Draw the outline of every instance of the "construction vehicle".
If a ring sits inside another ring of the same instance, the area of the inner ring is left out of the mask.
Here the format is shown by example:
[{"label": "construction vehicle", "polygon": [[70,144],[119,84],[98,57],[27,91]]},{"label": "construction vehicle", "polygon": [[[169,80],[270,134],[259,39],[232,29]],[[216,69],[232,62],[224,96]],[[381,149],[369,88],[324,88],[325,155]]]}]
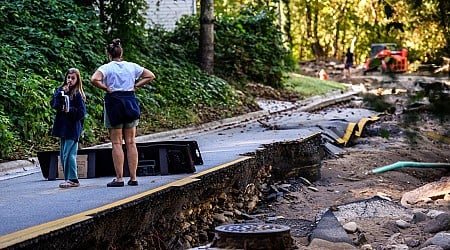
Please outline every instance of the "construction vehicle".
[{"label": "construction vehicle", "polygon": [[407,60],[408,51],[405,49],[398,49],[397,43],[376,43],[371,45],[370,58],[367,59],[365,64],[364,75],[368,72],[374,71],[378,71],[382,73],[405,73],[408,69],[408,58]]}]

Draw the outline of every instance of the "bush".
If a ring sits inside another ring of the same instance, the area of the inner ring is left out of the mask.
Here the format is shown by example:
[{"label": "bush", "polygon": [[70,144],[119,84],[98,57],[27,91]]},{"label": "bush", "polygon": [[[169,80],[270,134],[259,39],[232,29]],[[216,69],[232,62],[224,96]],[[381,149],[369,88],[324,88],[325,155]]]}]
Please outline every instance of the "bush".
[{"label": "bush", "polygon": [[102,62],[104,55],[102,34],[95,11],[91,8],[77,6],[71,0],[51,1],[53,0],[33,1],[2,1],[0,16],[1,22],[0,43],[5,46],[0,46],[0,71],[19,71],[47,76],[52,79],[61,79],[67,68],[78,67],[83,72],[94,67]]},{"label": "bush", "polygon": [[14,132],[13,128],[12,123],[9,118],[9,116],[5,115],[3,109],[0,109],[0,145],[9,145],[0,147],[0,155],[5,156],[5,155],[9,155],[13,152],[16,151],[16,148],[18,144],[18,137]]},{"label": "bush", "polygon": [[[102,34],[95,11],[91,8],[77,6],[71,0],[51,1],[26,1],[2,1],[0,16],[1,21],[0,42],[0,72],[0,80],[2,84],[0,94],[0,114],[2,122],[2,133],[0,137],[0,158],[15,158],[33,154],[34,150],[55,146],[54,140],[49,135],[54,113],[49,104],[54,88],[61,85],[66,70],[71,67],[78,67],[86,80],[90,74],[93,68],[101,63],[104,57]],[[88,86],[86,91],[91,96],[98,91]]]},{"label": "bush", "polygon": [[[274,9],[263,9],[250,5],[245,7],[235,14],[224,14],[217,16],[214,27],[215,33],[214,44],[215,55],[214,62],[216,75],[230,82],[243,82],[248,81],[257,82],[277,88],[282,88],[283,71],[284,72],[293,68],[294,61],[290,52],[283,44],[281,29],[277,25],[276,13]],[[198,57],[199,17],[194,16],[181,19],[173,35],[169,40],[187,49],[185,50],[181,49],[180,55],[182,59],[199,65]]]}]

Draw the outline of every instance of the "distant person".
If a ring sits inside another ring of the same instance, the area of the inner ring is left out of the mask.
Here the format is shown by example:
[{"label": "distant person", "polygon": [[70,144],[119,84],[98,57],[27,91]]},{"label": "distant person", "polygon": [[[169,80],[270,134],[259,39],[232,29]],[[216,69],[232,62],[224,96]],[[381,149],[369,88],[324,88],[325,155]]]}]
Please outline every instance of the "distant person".
[{"label": "distant person", "polygon": [[104,126],[109,129],[109,133],[112,144],[112,157],[116,174],[116,178],[107,184],[107,187],[124,187],[123,175],[124,161],[123,140],[125,141],[127,160],[130,174],[130,178],[127,184],[131,186],[138,186],[137,176],[138,154],[135,140],[136,130],[140,116],[140,110],[138,101],[135,95],[135,91],[155,79],[155,75],[147,69],[135,63],[125,61],[122,59],[123,51],[120,39],[115,39],[107,46],[107,51],[110,62],[99,67],[91,78],[91,82],[97,87],[105,91],[104,102]]},{"label": "distant person", "polygon": [[86,108],[85,103],[86,99],[82,85],[82,81],[79,70],[75,68],[71,68],[66,72],[63,85],[55,89],[51,103],[50,102],[52,108],[56,109],[56,114],[52,130],[52,135],[60,138],[60,158],[65,181],[58,186],[61,188],[79,187],[80,185],[78,178],[77,163],[76,161],[78,149],[78,142],[82,132],[84,120],[86,113]]},{"label": "distant person", "polygon": [[348,80],[351,76],[351,67],[353,66],[354,56],[352,52],[351,53],[350,48],[347,48],[347,51],[345,55],[344,64],[344,79],[348,78]]}]

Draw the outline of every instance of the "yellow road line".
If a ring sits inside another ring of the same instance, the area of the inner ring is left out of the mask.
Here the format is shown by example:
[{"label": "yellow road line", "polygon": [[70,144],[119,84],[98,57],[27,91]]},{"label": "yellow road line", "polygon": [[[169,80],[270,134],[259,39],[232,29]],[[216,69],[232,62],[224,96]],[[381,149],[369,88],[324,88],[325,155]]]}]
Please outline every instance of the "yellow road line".
[{"label": "yellow road line", "polygon": [[[364,118],[360,119],[359,123],[349,122],[346,130],[343,137],[336,139],[336,140],[339,144],[343,144],[345,147],[353,135],[356,136],[360,137],[366,124],[369,122],[372,122],[380,119],[380,117],[378,116],[372,116],[374,117]],[[357,126],[357,130],[355,129]]]},{"label": "yellow road line", "polygon": [[347,144],[351,137],[356,126],[356,123],[350,122],[349,123],[347,127],[346,131],[343,137],[341,138],[336,139],[339,144],[344,144],[344,147]]},{"label": "yellow road line", "polygon": [[52,232],[83,221],[92,218],[84,213],[80,213],[72,216],[67,217],[39,225],[28,228],[9,234],[0,237],[0,250],[5,248],[24,241]]},{"label": "yellow road line", "polygon": [[355,132],[355,135],[359,137],[360,137],[367,122],[370,122],[375,121],[380,119],[380,117],[378,116],[374,116],[372,117],[366,118],[362,118],[358,123],[358,131]]}]

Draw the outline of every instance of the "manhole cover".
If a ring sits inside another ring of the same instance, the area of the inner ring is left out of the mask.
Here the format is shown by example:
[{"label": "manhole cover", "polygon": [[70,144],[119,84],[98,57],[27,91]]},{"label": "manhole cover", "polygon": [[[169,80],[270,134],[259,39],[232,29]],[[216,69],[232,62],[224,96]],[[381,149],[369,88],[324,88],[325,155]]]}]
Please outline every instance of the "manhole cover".
[{"label": "manhole cover", "polygon": [[229,225],[224,225],[216,227],[216,231],[226,233],[252,233],[250,234],[257,233],[272,233],[285,232],[290,230],[289,226],[274,224],[227,224]]},{"label": "manhole cover", "polygon": [[213,247],[229,249],[238,249],[285,250],[292,249],[292,239],[290,233],[290,227],[284,225],[272,224],[228,224],[216,227],[216,236],[211,246]]}]

